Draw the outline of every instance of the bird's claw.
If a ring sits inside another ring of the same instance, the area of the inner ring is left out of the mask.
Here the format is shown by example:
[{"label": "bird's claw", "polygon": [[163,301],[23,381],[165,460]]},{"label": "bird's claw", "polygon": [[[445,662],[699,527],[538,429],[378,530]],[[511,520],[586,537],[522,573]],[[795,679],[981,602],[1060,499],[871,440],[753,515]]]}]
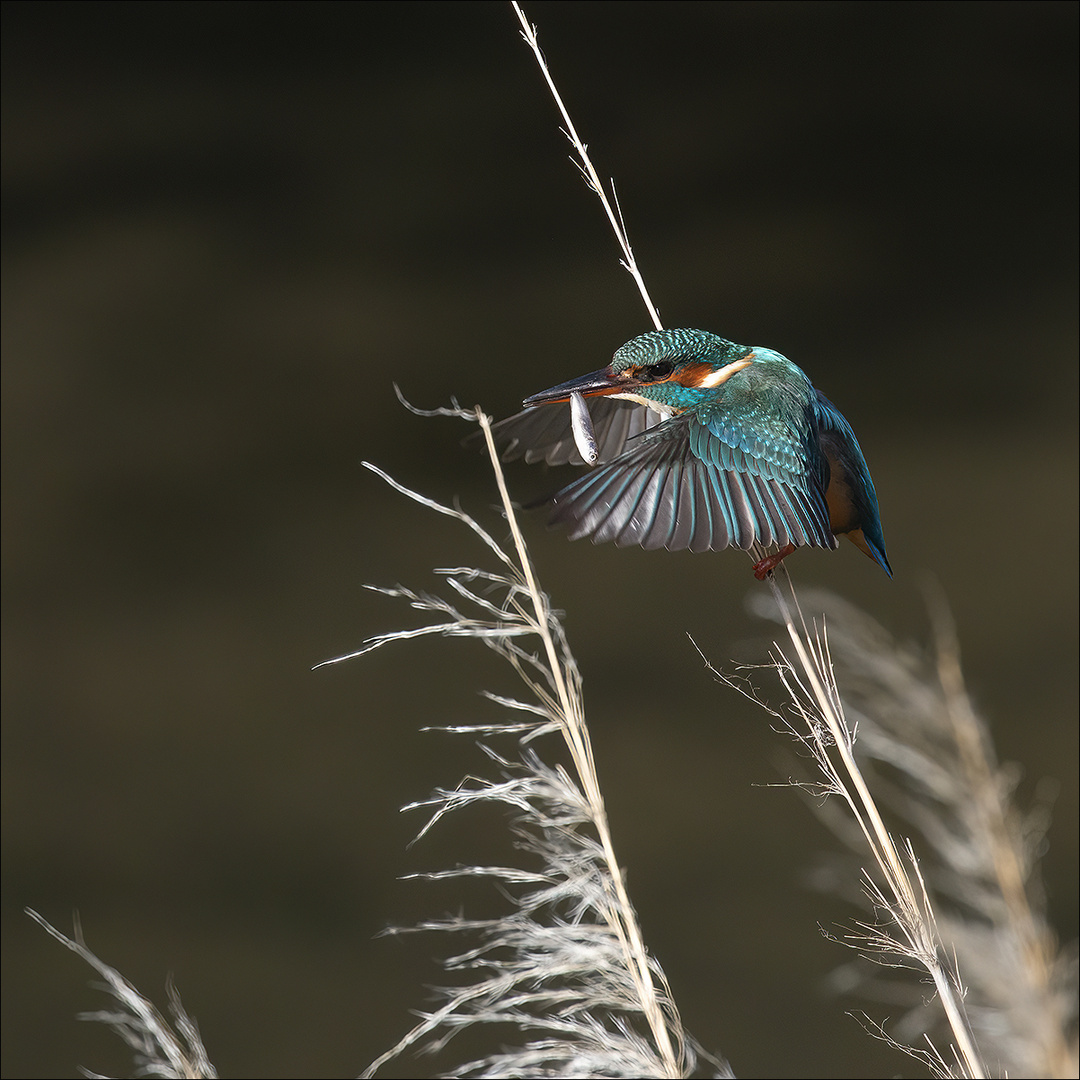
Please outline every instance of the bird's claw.
[{"label": "bird's claw", "polygon": [[753,571],[755,578],[760,581],[764,581],[787,556],[793,553],[796,549],[794,544],[789,542],[772,555],[763,558],[754,564]]}]

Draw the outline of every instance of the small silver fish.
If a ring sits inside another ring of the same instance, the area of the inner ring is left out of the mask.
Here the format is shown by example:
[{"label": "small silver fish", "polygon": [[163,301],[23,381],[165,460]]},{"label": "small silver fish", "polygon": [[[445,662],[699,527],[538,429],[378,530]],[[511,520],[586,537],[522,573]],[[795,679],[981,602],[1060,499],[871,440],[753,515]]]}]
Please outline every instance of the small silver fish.
[{"label": "small silver fish", "polygon": [[582,395],[575,391],[570,394],[570,405],[572,425],[572,429],[577,449],[586,464],[591,465],[595,464],[598,458],[598,449],[588,407]]}]

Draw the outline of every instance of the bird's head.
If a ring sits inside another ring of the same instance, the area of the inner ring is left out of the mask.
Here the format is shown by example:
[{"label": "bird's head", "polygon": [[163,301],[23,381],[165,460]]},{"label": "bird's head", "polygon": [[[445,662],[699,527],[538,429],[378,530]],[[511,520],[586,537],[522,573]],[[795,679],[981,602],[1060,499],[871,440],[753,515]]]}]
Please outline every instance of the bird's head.
[{"label": "bird's head", "polygon": [[584,397],[607,396],[637,402],[670,416],[706,401],[726,380],[753,363],[754,350],[705,331],[686,329],[651,331],[635,338],[618,349],[607,367],[561,384],[525,399],[523,404],[527,407],[566,402],[575,391]]}]

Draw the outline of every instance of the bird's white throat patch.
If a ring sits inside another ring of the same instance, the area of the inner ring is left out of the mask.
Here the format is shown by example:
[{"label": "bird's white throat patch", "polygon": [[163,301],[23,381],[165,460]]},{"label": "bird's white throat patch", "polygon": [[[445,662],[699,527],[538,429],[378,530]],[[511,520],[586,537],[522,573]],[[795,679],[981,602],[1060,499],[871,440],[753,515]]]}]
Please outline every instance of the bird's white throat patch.
[{"label": "bird's white throat patch", "polygon": [[632,392],[622,392],[608,395],[610,397],[633,402],[647,407],[658,413],[665,419],[666,419],[676,414],[676,410],[664,404]]}]

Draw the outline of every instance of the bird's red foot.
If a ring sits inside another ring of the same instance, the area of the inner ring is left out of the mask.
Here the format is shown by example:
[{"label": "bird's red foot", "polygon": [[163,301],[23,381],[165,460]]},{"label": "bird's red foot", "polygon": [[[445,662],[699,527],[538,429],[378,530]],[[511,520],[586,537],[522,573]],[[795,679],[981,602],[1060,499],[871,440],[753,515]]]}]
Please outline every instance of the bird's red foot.
[{"label": "bird's red foot", "polygon": [[753,567],[753,572],[756,579],[762,581],[774,571],[784,559],[796,550],[795,544],[787,543],[774,554],[766,557],[755,563]]}]

